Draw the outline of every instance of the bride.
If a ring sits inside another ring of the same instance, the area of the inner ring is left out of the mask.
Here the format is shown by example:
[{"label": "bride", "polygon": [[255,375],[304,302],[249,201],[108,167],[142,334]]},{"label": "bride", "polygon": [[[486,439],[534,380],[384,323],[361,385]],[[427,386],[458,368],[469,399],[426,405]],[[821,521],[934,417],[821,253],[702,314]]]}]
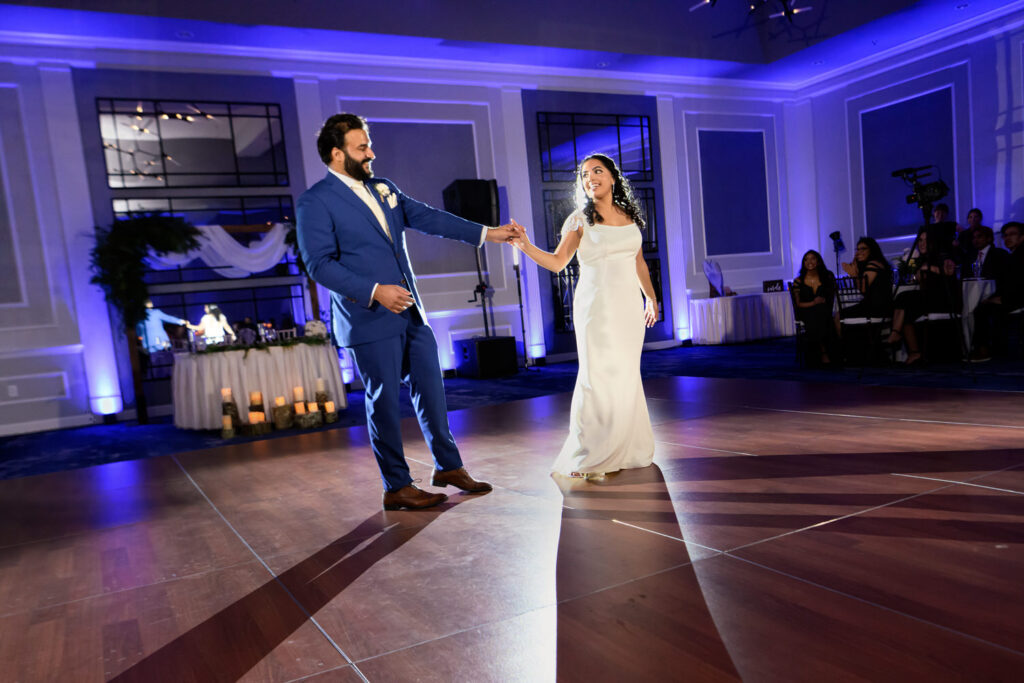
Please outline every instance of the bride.
[{"label": "bride", "polygon": [[[651,327],[659,318],[658,304],[641,247],[641,232],[644,221],[629,184],[611,157],[595,153],[584,159],[576,174],[576,210],[563,223],[560,242],[552,254],[532,245],[523,229],[512,243],[537,264],[553,272],[560,272],[578,252],[580,273],[573,304],[573,319],[580,365],[571,405],[569,433],[553,466],[555,473],[594,480],[621,469],[645,467],[653,461],[654,441],[640,375],[640,356],[646,327]],[[641,306],[636,285],[644,294],[645,304]]]}]

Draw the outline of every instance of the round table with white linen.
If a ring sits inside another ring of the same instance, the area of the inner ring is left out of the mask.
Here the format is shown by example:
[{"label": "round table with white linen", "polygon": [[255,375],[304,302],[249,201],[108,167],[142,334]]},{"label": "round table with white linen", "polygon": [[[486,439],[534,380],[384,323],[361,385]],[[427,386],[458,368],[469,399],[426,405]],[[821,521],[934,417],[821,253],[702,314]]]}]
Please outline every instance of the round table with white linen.
[{"label": "round table with white linen", "polygon": [[301,343],[290,346],[273,346],[266,348],[195,354],[185,353],[175,354],[172,383],[175,426],[185,429],[220,429],[222,425],[221,388],[230,387],[243,422],[247,414],[249,394],[254,391],[261,391],[266,412],[271,412],[275,397],[284,396],[289,404],[293,399],[293,388],[303,386],[306,401],[315,400],[316,379],[323,379],[326,391],[338,410],[347,407],[344,385],[341,379],[337,349],[330,344],[314,345]]},{"label": "round table with white linen", "polygon": [[690,322],[693,344],[713,344],[732,343],[772,337],[791,336],[795,334],[795,321],[790,291],[719,297],[706,299],[691,299],[690,304]]},{"label": "round table with white linen", "polygon": [[962,282],[963,300],[962,321],[964,334],[966,342],[969,346],[973,340],[974,323],[973,312],[980,302],[995,294],[996,286],[996,281],[989,279],[977,279],[965,278]]}]

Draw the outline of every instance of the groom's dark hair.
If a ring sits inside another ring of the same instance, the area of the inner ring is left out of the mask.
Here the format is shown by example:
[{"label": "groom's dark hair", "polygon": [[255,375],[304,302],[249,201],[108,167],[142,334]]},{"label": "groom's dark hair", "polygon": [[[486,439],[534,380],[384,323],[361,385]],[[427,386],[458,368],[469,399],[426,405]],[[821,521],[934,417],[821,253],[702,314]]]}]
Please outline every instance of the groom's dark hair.
[{"label": "groom's dark hair", "polygon": [[318,134],[317,145],[319,156],[325,165],[329,165],[331,161],[331,153],[334,148],[344,149],[344,139],[347,132],[356,129],[361,129],[369,133],[369,127],[365,118],[349,113],[340,113],[329,117]]}]

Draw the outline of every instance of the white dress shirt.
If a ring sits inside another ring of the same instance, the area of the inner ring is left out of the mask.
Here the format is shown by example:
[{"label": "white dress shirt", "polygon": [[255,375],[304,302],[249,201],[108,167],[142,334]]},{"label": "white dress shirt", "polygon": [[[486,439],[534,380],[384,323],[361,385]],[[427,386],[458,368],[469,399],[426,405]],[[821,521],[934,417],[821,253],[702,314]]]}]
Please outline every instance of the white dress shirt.
[{"label": "white dress shirt", "polygon": [[[370,209],[379,222],[388,239],[393,241],[383,210],[379,202],[372,196],[370,188],[363,182],[328,167],[328,171],[338,178],[360,198]],[[480,247],[485,243],[488,226],[483,226],[479,242],[477,246]],[[380,283],[376,283],[371,291],[370,301],[373,301],[376,290]]]}]

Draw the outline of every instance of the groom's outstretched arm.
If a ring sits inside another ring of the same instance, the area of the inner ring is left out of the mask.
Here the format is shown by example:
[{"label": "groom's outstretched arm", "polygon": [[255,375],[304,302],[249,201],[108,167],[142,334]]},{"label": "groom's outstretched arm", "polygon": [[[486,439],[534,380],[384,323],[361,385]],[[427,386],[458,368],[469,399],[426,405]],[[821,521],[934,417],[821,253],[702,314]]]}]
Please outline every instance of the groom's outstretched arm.
[{"label": "groom's outstretched arm", "polygon": [[400,203],[405,220],[406,226],[423,233],[458,240],[478,247],[484,242],[485,228],[482,224],[467,220],[409,197],[396,188],[394,189]]},{"label": "groom's outstretched arm", "polygon": [[425,233],[459,240],[480,247],[485,241],[503,243],[519,236],[518,227],[512,223],[495,227],[487,226],[461,218],[411,198],[395,188],[396,193],[401,203],[407,226]]},{"label": "groom's outstretched arm", "polygon": [[308,273],[317,282],[329,289],[368,307],[373,303],[372,296],[377,282],[352,272],[340,263],[332,220],[326,207],[320,199],[308,193],[304,193],[299,199],[296,207],[297,227],[297,240],[300,252]]}]

